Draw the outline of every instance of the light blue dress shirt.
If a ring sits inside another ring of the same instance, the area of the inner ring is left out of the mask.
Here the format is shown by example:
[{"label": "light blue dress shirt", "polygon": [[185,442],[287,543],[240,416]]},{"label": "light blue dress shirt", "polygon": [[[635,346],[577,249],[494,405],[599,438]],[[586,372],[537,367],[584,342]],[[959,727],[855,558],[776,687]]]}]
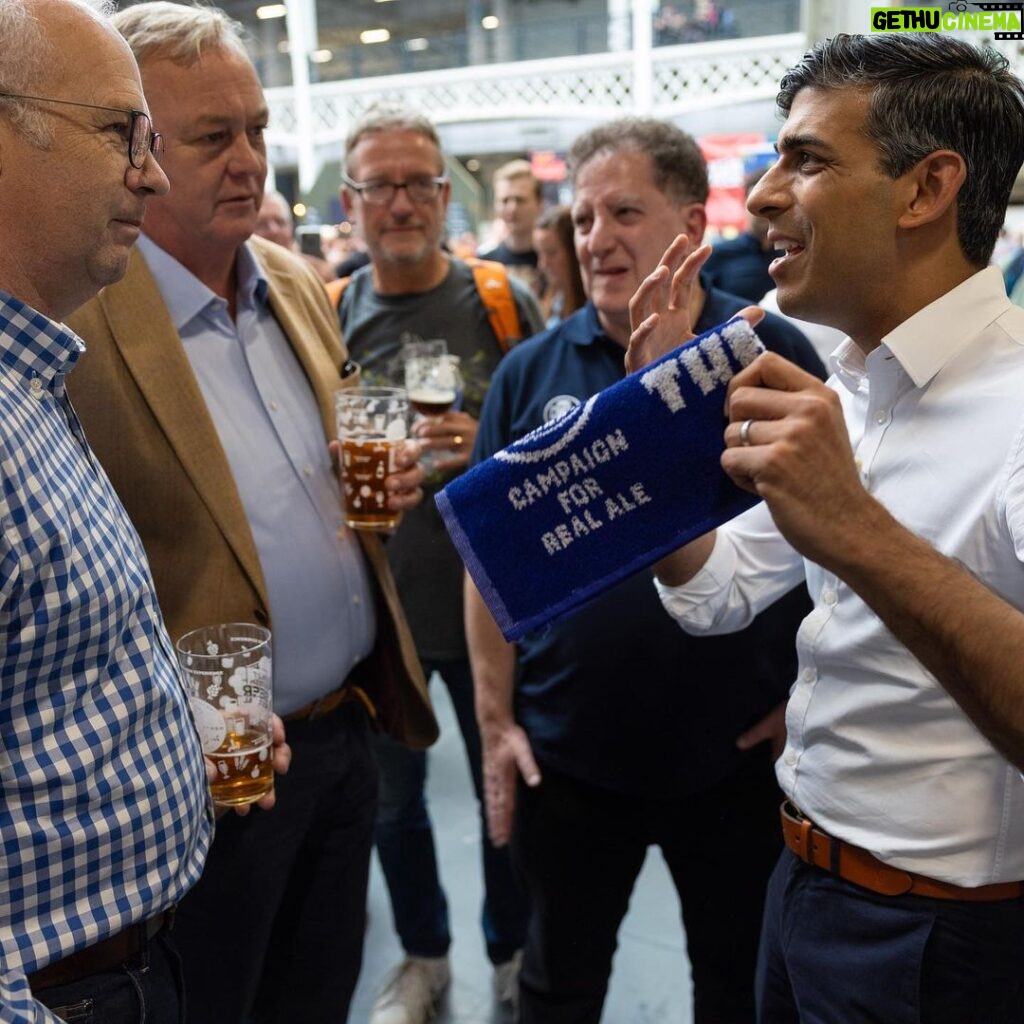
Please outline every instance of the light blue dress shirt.
[{"label": "light blue dress shirt", "polygon": [[371,582],[356,536],[344,526],[339,494],[315,396],[298,359],[268,304],[268,282],[248,246],[238,250],[236,320],[230,318],[227,303],[145,236],[138,245],[155,278],[197,378],[232,471],[252,531],[268,591],[272,619],[275,710],[284,715],[336,689],[373,646],[376,627]]}]

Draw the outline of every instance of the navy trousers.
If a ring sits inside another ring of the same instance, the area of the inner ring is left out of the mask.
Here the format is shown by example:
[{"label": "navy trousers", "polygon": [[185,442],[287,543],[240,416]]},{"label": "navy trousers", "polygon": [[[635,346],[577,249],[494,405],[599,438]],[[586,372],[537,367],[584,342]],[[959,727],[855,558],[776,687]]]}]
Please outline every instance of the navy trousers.
[{"label": "navy trousers", "polygon": [[254,809],[244,818],[229,812],[218,820],[215,838],[202,878],[180,903],[173,935],[184,964],[190,1024],[344,1024],[360,969],[366,920],[366,898],[378,782],[365,711],[355,700],[321,718],[287,723],[287,737],[294,753],[289,773],[275,780],[276,804],[269,812]]},{"label": "navy trousers", "polygon": [[806,865],[788,850],[783,852],[769,884],[757,977],[758,1024],[1024,1024],[1024,899],[966,903],[913,896],[885,897]]},{"label": "navy trousers", "polygon": [[533,909],[520,978],[520,1024],[599,1024],[620,926],[649,847],[659,845],[679,895],[693,979],[695,1024],[754,1024],[754,973],[766,883],[782,845],[778,816],[779,793],[768,751],[752,750],[742,771],[705,791],[675,800],[655,800],[612,792],[571,778],[542,763],[543,782],[536,789],[519,784],[512,846],[514,860],[526,882]]}]

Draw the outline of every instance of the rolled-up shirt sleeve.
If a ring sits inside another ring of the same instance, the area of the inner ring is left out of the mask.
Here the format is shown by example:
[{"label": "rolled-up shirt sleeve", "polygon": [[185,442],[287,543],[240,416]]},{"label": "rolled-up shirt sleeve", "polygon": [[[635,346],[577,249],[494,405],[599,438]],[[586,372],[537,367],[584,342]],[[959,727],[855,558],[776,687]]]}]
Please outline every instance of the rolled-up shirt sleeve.
[{"label": "rolled-up shirt sleeve", "polygon": [[766,506],[761,503],[718,530],[712,552],[702,569],[687,583],[674,587],[654,581],[664,608],[685,631],[694,635],[731,633],[746,627],[758,613],[790,590],[805,578],[805,566],[802,558],[779,533]]}]

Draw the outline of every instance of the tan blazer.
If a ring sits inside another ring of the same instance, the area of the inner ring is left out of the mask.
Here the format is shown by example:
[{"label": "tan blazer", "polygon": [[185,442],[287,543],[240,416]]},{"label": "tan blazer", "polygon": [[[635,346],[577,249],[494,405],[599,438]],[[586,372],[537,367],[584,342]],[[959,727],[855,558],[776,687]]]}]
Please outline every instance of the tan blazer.
[{"label": "tan blazer", "polygon": [[[271,626],[267,593],[254,540],[226,456],[187,357],[153,277],[140,253],[133,251],[124,280],[105,289],[68,319],[68,325],[85,340],[87,348],[68,378],[68,389],[91,445],[118,492],[145,545],[162,611],[173,639],[206,623],[249,620]],[[379,537],[361,532],[358,537],[377,583],[378,631],[376,647],[359,679],[376,705],[386,732],[417,748],[436,740],[437,730],[421,668]],[[333,396],[343,384],[338,371],[347,357],[336,320],[320,281],[301,258],[255,236],[250,243],[269,280],[270,306],[299,359],[317,397],[326,438],[335,436]]]}]

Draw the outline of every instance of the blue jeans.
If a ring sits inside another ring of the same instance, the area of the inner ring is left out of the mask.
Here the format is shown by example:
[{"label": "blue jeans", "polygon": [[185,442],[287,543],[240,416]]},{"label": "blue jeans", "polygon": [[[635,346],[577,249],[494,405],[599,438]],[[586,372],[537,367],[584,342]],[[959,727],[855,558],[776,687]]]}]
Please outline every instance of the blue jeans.
[{"label": "blue jeans", "polygon": [[788,850],[784,851],[769,883],[756,982],[759,1024],[1024,1024],[1024,898],[989,902],[960,902],[912,896],[885,897],[806,865]]},{"label": "blue jeans", "polygon": [[114,970],[93,975],[72,983],[32,992],[33,996],[69,1024],[182,1024],[186,1020],[180,959],[162,932],[149,943],[144,953]]},{"label": "blue jeans", "polygon": [[[425,751],[414,751],[379,734],[373,738],[381,776],[375,842],[391,901],[395,927],[407,955],[437,958],[446,954],[451,942],[448,905],[439,877],[432,828],[426,798],[427,757]],[[494,965],[508,960],[524,943],[528,913],[525,896],[513,873],[508,850],[494,847],[488,839],[482,801],[481,744],[475,716],[472,681],[468,660],[423,663],[428,678],[436,670],[447,686],[458,721],[480,811],[482,857],[485,893],[481,921],[489,958]]]}]

